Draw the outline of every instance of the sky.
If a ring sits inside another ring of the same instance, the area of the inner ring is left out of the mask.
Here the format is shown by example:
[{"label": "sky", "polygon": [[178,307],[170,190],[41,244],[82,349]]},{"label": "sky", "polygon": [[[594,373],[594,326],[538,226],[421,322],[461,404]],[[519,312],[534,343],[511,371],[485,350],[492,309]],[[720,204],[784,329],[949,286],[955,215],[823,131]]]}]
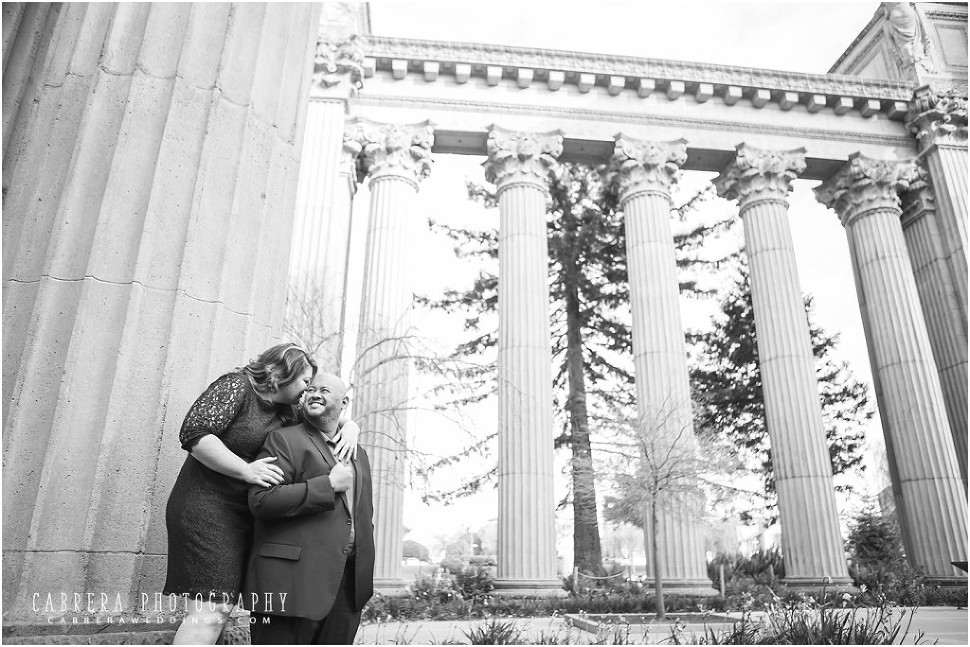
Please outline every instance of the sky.
[{"label": "sky", "polygon": [[[496,44],[704,62],[824,74],[880,8],[877,2],[833,3],[637,2],[559,3],[519,2],[372,2],[369,10],[374,35]],[[796,181],[789,212],[802,291],[814,296],[816,322],[841,336],[840,357],[848,362],[857,379],[872,383],[844,230],[835,215],[816,202],[811,190],[818,182]],[[431,177],[422,183],[419,199],[426,216],[455,225],[476,227],[497,226],[497,214],[469,203],[465,189],[466,180],[483,181],[482,158],[436,154]],[[480,527],[497,514],[497,494],[492,489],[446,508],[422,505],[417,492],[406,493],[404,522],[412,537],[434,550],[435,536]],[[480,268],[455,259],[450,241],[421,227],[416,239],[415,292],[435,297],[447,288],[468,288]],[[432,414],[416,412],[408,420],[410,446],[429,455],[449,456],[468,442],[468,431]],[[462,339],[460,324],[435,313],[419,319],[420,328],[434,331],[443,349]],[[352,256],[363,261],[368,191],[362,185],[355,199]],[[492,401],[464,412],[472,428],[482,431],[496,428],[496,404]],[[715,305],[684,304],[685,327],[708,327]],[[559,552],[571,553],[571,535],[568,523],[559,520]],[[685,173],[681,183],[696,188],[713,178],[713,174]],[[348,281],[351,291],[360,289],[362,262],[353,263]],[[881,432],[876,419],[867,433],[878,446]],[[566,475],[557,473],[557,498],[565,494]],[[352,309],[347,321],[352,336],[358,314]],[[880,485],[875,479],[864,486],[877,491]],[[466,473],[456,472],[449,477],[455,483]],[[720,200],[712,209],[732,209]],[[733,230],[739,243],[743,228]]]}]

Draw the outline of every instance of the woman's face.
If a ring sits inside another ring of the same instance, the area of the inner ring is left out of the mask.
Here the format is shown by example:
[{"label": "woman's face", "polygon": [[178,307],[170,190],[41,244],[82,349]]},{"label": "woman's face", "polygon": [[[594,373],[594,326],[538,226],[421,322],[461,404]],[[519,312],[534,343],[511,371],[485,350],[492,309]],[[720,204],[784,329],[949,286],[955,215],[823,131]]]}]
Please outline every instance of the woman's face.
[{"label": "woman's face", "polygon": [[313,376],[313,371],[311,367],[307,366],[298,378],[289,384],[280,388],[274,395],[273,400],[274,402],[290,404],[296,404],[311,381]]}]

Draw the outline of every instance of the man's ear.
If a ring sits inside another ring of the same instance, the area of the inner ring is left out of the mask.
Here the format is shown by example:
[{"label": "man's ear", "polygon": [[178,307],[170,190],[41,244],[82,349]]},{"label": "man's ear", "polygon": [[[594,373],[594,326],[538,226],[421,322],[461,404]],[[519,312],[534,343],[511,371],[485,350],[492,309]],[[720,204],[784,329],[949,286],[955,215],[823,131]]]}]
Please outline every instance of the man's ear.
[{"label": "man's ear", "polygon": [[341,401],[342,409],[346,409],[349,403],[349,398],[348,396],[344,396]]}]

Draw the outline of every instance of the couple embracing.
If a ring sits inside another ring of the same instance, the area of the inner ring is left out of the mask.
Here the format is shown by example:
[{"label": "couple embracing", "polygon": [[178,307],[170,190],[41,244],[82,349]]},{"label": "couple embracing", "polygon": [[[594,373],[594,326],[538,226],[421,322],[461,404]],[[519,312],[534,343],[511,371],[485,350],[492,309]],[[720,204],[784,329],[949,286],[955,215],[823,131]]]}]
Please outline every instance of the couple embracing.
[{"label": "couple embracing", "polygon": [[357,448],[358,425],[340,417],[348,402],[347,388],[337,376],[319,371],[309,353],[292,343],[272,347],[244,367],[218,378],[192,405],[179,432],[181,445],[188,453],[165,510],[169,542],[168,574],[164,593],[186,596],[186,616],[176,635],[175,644],[214,644],[237,603],[252,612],[250,625],[253,644],[353,644],[362,608],[373,593],[374,551],[370,467],[365,450]]}]

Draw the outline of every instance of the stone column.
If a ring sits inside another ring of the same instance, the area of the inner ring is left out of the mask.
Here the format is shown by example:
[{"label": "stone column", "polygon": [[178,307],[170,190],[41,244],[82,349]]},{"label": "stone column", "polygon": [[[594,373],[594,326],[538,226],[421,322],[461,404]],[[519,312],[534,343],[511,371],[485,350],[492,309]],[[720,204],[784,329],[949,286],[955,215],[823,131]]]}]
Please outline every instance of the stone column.
[{"label": "stone column", "polygon": [[936,197],[925,168],[921,164],[917,169],[918,177],[903,196],[902,226],[931,346],[936,363],[957,460],[965,490],[967,486],[967,417],[968,341],[955,284],[953,280],[944,237],[940,230]]},{"label": "stone column", "polygon": [[356,152],[354,142],[349,149],[345,146],[345,119],[348,101],[361,86],[363,51],[355,36],[344,39],[329,39],[325,36],[318,41],[314,67],[314,80],[309,107],[294,226],[286,320],[287,332],[313,352],[321,366],[339,375],[343,344],[346,302],[345,289],[351,226],[351,209],[347,194],[348,187],[351,197],[356,190],[356,176],[349,185],[343,169],[349,156],[353,165]]},{"label": "stone column", "polygon": [[897,191],[906,189],[916,177],[914,161],[875,161],[856,152],[836,175],[815,189],[818,200],[838,213],[847,233],[881,418],[888,452],[893,465],[894,488],[907,554],[912,564],[922,569],[930,580],[966,584],[966,578],[949,562],[967,559],[967,509],[939,381],[900,222],[901,210]]},{"label": "stone column", "polygon": [[805,169],[805,150],[765,151],[741,143],[734,160],[714,182],[720,196],[738,202],[744,226],[746,252],[749,263],[755,325],[767,425],[770,438],[782,534],[782,544],[787,586],[817,588],[825,584],[841,587],[851,586],[846,564],[838,516],[807,317],[798,278],[796,259],[787,217],[788,199],[792,181]]},{"label": "stone column", "polygon": [[[696,450],[684,334],[681,318],[674,240],[670,225],[671,211],[671,189],[687,156],[685,139],[666,142],[645,142],[618,135],[607,179],[619,189],[620,206],[625,216],[630,296],[633,319],[632,337],[640,432],[647,437],[645,444],[656,452],[663,451],[672,456],[681,453],[687,459]],[[698,523],[699,510],[667,509],[662,510],[657,534],[662,540],[663,587],[675,593],[711,594],[712,585],[707,576],[703,538]],[[651,554],[653,531],[645,533],[647,553]],[[664,448],[668,441],[680,446],[669,451]],[[647,572],[654,573],[651,563]]]},{"label": "stone column", "polygon": [[562,589],[557,577],[554,515],[551,345],[550,334],[546,216],[549,173],[555,168],[562,149],[562,133],[519,133],[491,127],[487,142],[486,180],[496,185],[500,216],[499,232],[498,433],[498,482],[499,486],[497,591],[514,594],[550,595]]},{"label": "stone column", "polygon": [[967,446],[968,442],[967,397],[967,272],[966,250],[967,238],[967,123],[966,100],[953,93],[939,96],[925,86],[916,90],[909,115],[909,125],[917,139],[924,170],[909,199],[904,217],[904,232],[917,280],[917,285],[943,389],[943,394],[965,490],[967,486]]},{"label": "stone column", "polygon": [[318,11],[318,5],[256,3],[224,4],[69,4],[61,7],[31,112],[14,165],[4,208],[4,430],[4,616],[32,619],[30,591],[100,591],[118,593],[129,610],[139,603],[138,594],[160,592],[166,560],[164,505],[185,454],[178,445],[178,429],[191,402],[217,375],[243,363],[279,338],[290,232]]},{"label": "stone column", "polygon": [[360,155],[363,168],[370,179],[370,202],[361,311],[354,382],[356,393],[353,415],[362,427],[362,443],[370,453],[374,483],[376,543],[375,587],[386,593],[400,591],[404,585],[401,576],[403,529],[403,493],[405,488],[406,416],[411,349],[409,315],[413,297],[409,275],[412,230],[416,224],[418,182],[430,174],[433,131],[429,123],[405,126],[358,121],[356,138],[362,147]]},{"label": "stone column", "polygon": [[927,85],[915,91],[908,117],[908,123],[917,140],[920,154],[927,168],[937,201],[936,214],[955,289],[961,308],[963,335],[967,336],[968,280],[968,267],[966,258],[967,232],[967,208],[968,140],[966,99],[952,90],[945,94],[937,94]]}]

